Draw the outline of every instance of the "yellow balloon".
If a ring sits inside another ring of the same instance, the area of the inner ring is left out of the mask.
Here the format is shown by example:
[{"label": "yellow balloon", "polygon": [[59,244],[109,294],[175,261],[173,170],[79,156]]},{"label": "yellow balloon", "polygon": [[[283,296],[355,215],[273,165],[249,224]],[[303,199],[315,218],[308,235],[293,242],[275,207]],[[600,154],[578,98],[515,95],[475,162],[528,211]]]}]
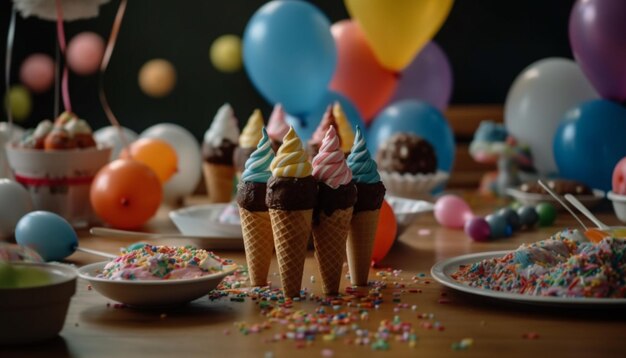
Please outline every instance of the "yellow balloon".
[{"label": "yellow balloon", "polygon": [[236,72],[242,67],[242,50],[241,39],[235,35],[222,35],[213,42],[210,49],[210,59],[215,68],[223,72]]},{"label": "yellow balloon", "polygon": [[143,92],[152,97],[163,97],[169,94],[175,85],[176,81],[176,71],[173,65],[169,61],[162,59],[154,59],[145,63],[140,70],[139,75],[139,85]]},{"label": "yellow balloon", "polygon": [[21,121],[25,119],[30,115],[32,107],[32,100],[31,95],[27,88],[21,85],[15,85],[10,87],[9,91],[5,94],[4,105],[5,103],[5,108],[9,108],[9,104],[10,106],[12,115],[14,120]]},{"label": "yellow balloon", "polygon": [[448,15],[454,0],[343,0],[352,18],[358,22],[364,32],[367,39],[381,65],[391,70],[400,71],[408,65],[422,48],[435,34],[439,29]]}]

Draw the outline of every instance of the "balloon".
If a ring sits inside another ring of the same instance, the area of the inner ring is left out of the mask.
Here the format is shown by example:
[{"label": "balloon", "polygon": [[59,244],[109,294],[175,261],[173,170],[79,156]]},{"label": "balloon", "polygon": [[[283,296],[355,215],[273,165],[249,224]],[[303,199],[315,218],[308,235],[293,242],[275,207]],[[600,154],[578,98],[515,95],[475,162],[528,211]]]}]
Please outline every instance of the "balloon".
[{"label": "balloon", "polygon": [[74,73],[81,75],[89,75],[95,73],[99,69],[104,53],[105,47],[104,42],[101,36],[93,32],[83,32],[73,37],[68,44],[66,54],[66,58],[68,66]]},{"label": "balloon", "polygon": [[447,17],[452,6],[454,0],[429,0],[407,1],[371,0],[366,1],[360,0],[343,0],[352,19],[356,20],[363,30],[374,52],[382,65],[388,69],[398,71],[406,67],[420,50],[437,32]]},{"label": "balloon", "polygon": [[539,204],[534,208],[537,212],[539,219],[539,226],[551,226],[554,222],[556,218],[557,214],[556,209],[552,204],[545,202]]},{"label": "balloon", "polygon": [[580,181],[592,187],[607,191],[611,189],[612,171],[621,158],[626,156],[626,142],[623,137],[626,132],[626,109],[616,103],[605,100],[591,100],[583,103],[566,113],[565,117],[560,124],[554,137],[554,154],[559,171],[562,177]]},{"label": "balloon", "polygon": [[449,172],[453,165],[455,154],[455,143],[453,133],[446,119],[441,112],[434,107],[424,102],[409,100],[406,100],[394,103],[387,107],[376,117],[371,126],[368,133],[368,148],[373,157],[375,156],[378,148],[384,141],[392,135],[399,132],[408,132],[416,134],[427,140],[434,146],[437,157],[438,169]]},{"label": "balloon", "polygon": [[453,84],[452,68],[445,53],[434,41],[429,41],[422,49],[411,63],[402,72],[399,77],[399,81],[394,94],[388,103],[392,103],[406,99],[414,99],[427,102],[443,112],[448,106],[451,97]]},{"label": "balloon", "polygon": [[242,50],[241,39],[235,35],[222,35],[213,42],[210,48],[210,58],[214,67],[220,71],[225,72],[235,72],[241,69],[242,63]]},{"label": "balloon", "polygon": [[20,70],[20,79],[23,84],[35,93],[41,93],[47,91],[52,85],[54,81],[54,61],[50,56],[42,53],[36,53],[27,57],[22,64]]},{"label": "balloon", "polygon": [[388,253],[392,246],[395,240],[397,232],[397,222],[393,210],[387,201],[383,199],[383,203],[380,210],[378,226],[377,228],[374,245],[372,256],[372,260],[376,263],[381,261]]},{"label": "balloon", "polygon": [[488,215],[485,219],[488,224],[490,228],[492,238],[502,238],[511,236],[512,232],[512,227],[507,223],[507,218],[497,213],[495,214]]},{"label": "balloon", "polygon": [[465,222],[464,227],[465,232],[471,239],[475,241],[480,242],[488,241],[491,236],[491,229],[488,222],[484,218],[478,217],[473,217]]},{"label": "balloon", "polygon": [[569,39],[576,60],[587,77],[602,97],[620,102],[626,100],[626,54],[626,23],[623,18],[626,13],[626,3],[622,0],[578,0],[571,11],[569,23]]},{"label": "balloon", "polygon": [[163,189],[164,200],[171,204],[175,203],[184,197],[193,193],[202,177],[202,158],[200,146],[194,136],[186,129],[178,125],[170,123],[162,123],[150,127],[143,131],[140,136],[142,138],[155,138],[164,140],[172,146],[176,151],[178,161],[177,165],[178,171],[165,185]]},{"label": "balloon", "polygon": [[90,200],[95,213],[103,220],[114,227],[124,229],[136,228],[142,225],[156,213],[160,205],[162,197],[162,186],[156,174],[147,166],[137,161],[128,159],[118,159],[101,168],[95,176],[90,189]]},{"label": "balloon", "polygon": [[343,20],[332,25],[331,30],[338,51],[338,61],[336,70],[330,84],[330,89],[342,94],[351,100],[358,109],[367,124],[390,98],[395,89],[397,81],[395,73],[383,68],[377,61],[361,30],[355,22],[348,20]]},{"label": "balloon", "polygon": [[626,156],[618,162],[614,168],[612,176],[612,190],[615,194],[622,195],[626,195]]},{"label": "balloon", "polygon": [[537,212],[533,206],[521,206],[517,211],[520,218],[520,223],[522,227],[531,228],[535,226],[538,223],[539,219]]},{"label": "balloon", "polygon": [[289,114],[303,115],[312,111],[326,93],[328,85],[335,70],[337,59],[337,51],[330,30],[330,23],[323,13],[310,3],[302,1],[285,1],[280,0],[269,2],[258,9],[247,24],[243,38],[243,54],[244,66],[251,80],[260,93],[272,104],[281,103]]},{"label": "balloon", "polygon": [[[107,126],[97,130],[93,132],[94,139],[99,145],[108,146],[112,147],[111,160],[117,159],[124,145],[121,138],[117,128],[113,126]],[[121,128],[123,132],[126,140],[130,144],[138,138],[138,134],[132,130],[124,127]]]},{"label": "balloon", "polygon": [[23,216],[17,224],[15,231],[15,237],[16,241],[19,245],[26,246],[34,250],[46,261],[59,261],[72,254],[78,245],[78,238],[76,233],[70,224],[62,217],[56,214],[45,211],[34,211]]},{"label": "balloon", "polygon": [[461,198],[455,195],[442,195],[436,202],[434,208],[434,214],[435,218],[440,225],[450,228],[463,228],[467,220],[471,219],[472,213],[468,204]]},{"label": "balloon", "polygon": [[338,101],[347,117],[353,127],[359,126],[360,128],[364,129],[365,125],[356,107],[345,97],[335,92],[329,91],[312,112],[307,115],[303,119],[290,115],[286,116],[286,122],[291,126],[293,126],[300,139],[305,143],[310,139],[319,124],[328,105],[332,105],[336,101]]},{"label": "balloon", "polygon": [[158,98],[167,96],[173,89],[176,83],[176,71],[173,65],[169,61],[162,59],[154,59],[147,62],[141,67],[138,80],[140,87],[145,94],[149,96]]},{"label": "balloon", "polygon": [[18,221],[24,215],[33,210],[33,204],[29,193],[23,186],[12,180],[1,178],[0,183],[0,239],[6,239],[12,236]]},{"label": "balloon", "polygon": [[30,115],[32,107],[32,101],[30,93],[24,86],[19,85],[11,86],[9,90],[5,96],[5,101],[4,103],[6,108],[9,108],[9,103],[10,105],[12,115],[15,120],[24,120]]},{"label": "balloon", "polygon": [[509,207],[501,208],[498,212],[497,211],[498,215],[502,216],[506,219],[507,223],[511,228],[514,232],[515,231],[521,228],[521,223],[519,215],[514,209]]},{"label": "balloon", "polygon": [[538,172],[545,176],[556,174],[557,169],[552,149],[554,134],[561,119],[567,110],[586,100],[597,98],[597,94],[585,77],[578,66],[572,60],[561,58],[548,58],[536,62],[530,65],[516,78],[507,95],[504,114],[505,124],[510,134],[520,142],[529,146],[533,157],[533,163]]},{"label": "balloon", "polygon": [[130,144],[128,151],[124,149],[119,157],[123,159],[133,159],[144,164],[154,171],[161,183],[165,183],[176,173],[178,160],[175,149],[169,144],[163,140],[152,138],[142,138]]}]

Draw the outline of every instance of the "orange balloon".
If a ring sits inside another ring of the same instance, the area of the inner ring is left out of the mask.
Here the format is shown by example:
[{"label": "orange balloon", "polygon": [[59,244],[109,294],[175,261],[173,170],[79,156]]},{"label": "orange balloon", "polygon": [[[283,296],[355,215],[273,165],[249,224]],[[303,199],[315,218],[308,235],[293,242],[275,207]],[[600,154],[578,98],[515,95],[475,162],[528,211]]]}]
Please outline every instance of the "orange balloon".
[{"label": "orange balloon", "polygon": [[335,41],[338,53],[338,59],[336,69],[329,88],[349,98],[359,111],[365,123],[368,124],[393,95],[398,81],[395,73],[382,67],[377,61],[373,52],[370,48],[362,31],[356,23],[350,20],[342,20],[331,26],[331,31]]},{"label": "orange balloon", "polygon": [[156,213],[161,203],[163,192],[161,183],[155,173],[147,166],[137,161],[128,159],[118,159],[100,169],[93,180],[90,191],[90,200],[95,213],[102,219],[113,227],[124,229],[132,229],[142,225]]},{"label": "orange balloon", "polygon": [[382,260],[387,255],[395,240],[397,233],[397,222],[391,206],[384,200],[380,212],[378,226],[376,234],[372,257],[372,260],[376,263]]},{"label": "orange balloon", "polygon": [[178,160],[176,151],[172,146],[163,140],[151,138],[142,138],[130,144],[130,157],[127,149],[123,150],[119,157],[123,159],[133,159],[146,165],[153,170],[161,182],[164,183],[172,177],[176,173]]}]

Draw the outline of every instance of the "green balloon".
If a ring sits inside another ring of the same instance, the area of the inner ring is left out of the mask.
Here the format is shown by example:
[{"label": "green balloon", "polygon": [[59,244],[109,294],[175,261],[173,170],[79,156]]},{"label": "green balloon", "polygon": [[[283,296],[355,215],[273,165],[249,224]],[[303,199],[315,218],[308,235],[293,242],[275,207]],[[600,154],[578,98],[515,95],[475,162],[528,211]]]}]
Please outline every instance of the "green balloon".
[{"label": "green balloon", "polygon": [[5,108],[9,109],[9,104],[10,102],[10,107],[13,118],[18,121],[26,119],[30,115],[32,107],[32,101],[30,93],[24,86],[19,85],[15,85],[10,88],[8,92],[5,96]]},{"label": "green balloon", "polygon": [[551,226],[554,222],[556,218],[557,214],[556,209],[553,204],[547,203],[539,203],[535,209],[539,217],[539,226]]}]

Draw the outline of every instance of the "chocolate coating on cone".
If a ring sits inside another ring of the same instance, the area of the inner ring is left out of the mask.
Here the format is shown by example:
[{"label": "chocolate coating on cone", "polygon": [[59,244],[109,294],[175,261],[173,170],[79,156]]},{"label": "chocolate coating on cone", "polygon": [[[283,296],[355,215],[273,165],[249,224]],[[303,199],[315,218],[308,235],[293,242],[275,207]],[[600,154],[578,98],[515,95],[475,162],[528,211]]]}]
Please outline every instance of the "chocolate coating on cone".
[{"label": "chocolate coating on cone", "polygon": [[223,140],[220,146],[216,147],[212,146],[208,143],[203,143],[202,150],[202,154],[205,161],[214,164],[233,165],[233,156],[235,149],[237,145],[228,140]]},{"label": "chocolate coating on cone", "polygon": [[340,185],[336,190],[323,183],[319,183],[318,188],[318,194],[316,206],[314,212],[314,222],[319,223],[319,213],[324,212],[326,216],[330,216],[337,210],[346,209],[354,206],[357,199],[357,189],[353,182],[345,185]]},{"label": "chocolate coating on cone", "polygon": [[311,175],[303,178],[281,178],[271,177],[267,183],[266,202],[267,207],[271,209],[291,211],[296,210],[303,210],[314,209],[317,195],[317,183]]},{"label": "chocolate coating on cone", "polygon": [[263,211],[267,211],[268,209],[265,201],[267,185],[266,183],[249,182],[240,182],[238,186],[236,199],[239,206],[251,212]]},{"label": "chocolate coating on cone", "polygon": [[385,193],[386,190],[382,182],[372,184],[362,183],[356,183],[357,193],[357,198],[356,202],[354,206],[354,212],[377,210],[381,208]]}]

